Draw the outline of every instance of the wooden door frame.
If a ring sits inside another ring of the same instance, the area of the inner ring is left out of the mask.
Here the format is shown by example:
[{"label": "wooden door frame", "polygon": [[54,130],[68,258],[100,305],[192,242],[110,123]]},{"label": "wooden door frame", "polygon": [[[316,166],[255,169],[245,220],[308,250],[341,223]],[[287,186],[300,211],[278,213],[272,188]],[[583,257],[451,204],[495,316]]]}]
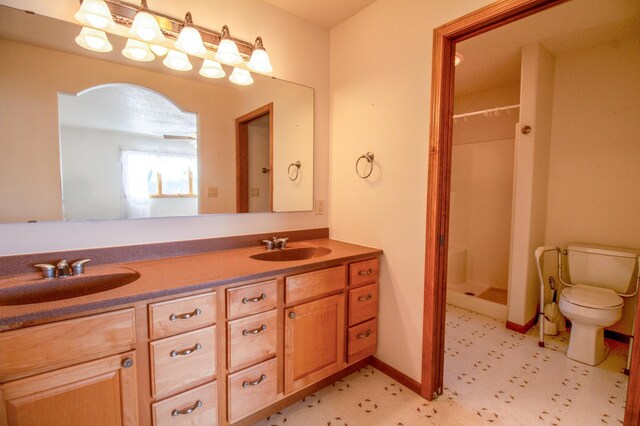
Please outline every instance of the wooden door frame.
[{"label": "wooden door frame", "polygon": [[[424,299],[421,395],[429,401],[442,393],[443,385],[446,279],[451,171],[451,164],[454,82],[454,59],[456,43],[562,3],[567,0],[500,0],[487,6],[435,29],[433,42],[432,82],[428,174]],[[625,425],[640,424],[640,386],[637,373],[640,366],[637,345],[633,347],[625,415]],[[635,335],[640,337],[640,321],[636,321]],[[640,303],[636,314],[640,314]]]},{"label": "wooden door frame", "polygon": [[269,167],[271,171],[270,176],[270,192],[269,211],[273,211],[273,123],[274,119],[273,114],[273,103],[272,102],[235,119],[236,127],[236,213],[244,213],[248,212],[249,203],[248,172],[248,126],[249,122],[269,114]]}]

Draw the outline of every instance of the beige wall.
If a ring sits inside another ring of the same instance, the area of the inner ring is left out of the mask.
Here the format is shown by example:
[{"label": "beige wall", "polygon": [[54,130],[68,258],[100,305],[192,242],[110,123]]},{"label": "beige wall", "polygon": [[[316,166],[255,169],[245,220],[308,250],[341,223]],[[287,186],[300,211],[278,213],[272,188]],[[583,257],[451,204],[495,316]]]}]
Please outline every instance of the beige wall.
[{"label": "beige wall", "polygon": [[[572,242],[582,242],[640,249],[640,145],[638,136],[640,132],[640,38],[635,37],[601,45],[591,49],[559,55],[556,60],[556,71],[547,214],[546,243],[563,247]],[[629,333],[633,303],[627,305],[622,323],[614,328]],[[554,259],[548,259],[551,265],[555,265]]]},{"label": "beige wall", "polygon": [[[258,35],[262,35],[272,60],[276,77],[306,85],[315,89],[314,156],[315,169],[314,192],[316,198],[327,200],[328,185],[329,65],[329,32],[259,0],[232,2],[221,0],[191,0],[183,2],[168,0],[154,0],[152,9],[176,17],[182,17],[187,10],[191,11],[197,24],[212,29],[221,28],[224,23],[230,26],[233,36],[250,41]],[[160,218],[129,220],[74,222],[65,223],[53,222],[30,224],[0,224],[0,255],[155,242],[306,228],[324,227],[328,225],[328,217],[310,212],[297,213],[273,213],[238,215],[215,215],[187,218]],[[71,21],[79,3],[73,0],[61,0],[53,2],[45,0],[2,0],[0,3]]]},{"label": "beige wall", "polygon": [[[431,74],[432,34],[434,28],[487,4],[489,0],[452,0],[445,3],[417,0],[380,0],[331,31],[331,96],[330,203],[329,208],[331,236],[338,239],[380,247],[385,251],[381,264],[379,342],[377,357],[418,381],[421,376],[422,314],[424,274],[427,162]],[[359,179],[354,170],[355,159],[368,151],[375,153],[375,170],[368,180]]]}]

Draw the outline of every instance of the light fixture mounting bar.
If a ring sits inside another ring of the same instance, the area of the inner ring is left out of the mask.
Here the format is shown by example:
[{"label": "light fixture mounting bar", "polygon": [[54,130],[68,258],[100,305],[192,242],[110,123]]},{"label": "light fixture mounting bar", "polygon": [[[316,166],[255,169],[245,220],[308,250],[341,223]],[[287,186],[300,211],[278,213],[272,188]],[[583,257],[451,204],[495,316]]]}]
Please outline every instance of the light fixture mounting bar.
[{"label": "light fixture mounting bar", "polygon": [[[116,0],[105,0],[116,23],[127,27],[131,27],[134,18],[140,7],[135,5]],[[160,28],[164,35],[171,39],[176,40],[183,26],[183,20],[167,16],[156,12],[152,10],[147,10],[156,17]],[[208,50],[216,51],[221,39],[221,33],[194,25],[193,27],[197,29],[200,33],[203,41]],[[242,40],[231,37],[236,44],[241,55],[249,58],[253,50],[253,44]]]}]

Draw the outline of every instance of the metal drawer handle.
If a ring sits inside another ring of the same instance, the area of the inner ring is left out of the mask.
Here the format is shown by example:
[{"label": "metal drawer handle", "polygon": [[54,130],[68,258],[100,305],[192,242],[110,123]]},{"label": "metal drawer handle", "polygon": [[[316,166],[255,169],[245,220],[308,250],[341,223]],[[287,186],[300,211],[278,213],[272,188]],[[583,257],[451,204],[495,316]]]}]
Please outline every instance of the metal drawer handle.
[{"label": "metal drawer handle", "polygon": [[263,292],[260,296],[251,298],[244,298],[242,299],[242,303],[245,304],[249,303],[258,302],[262,300],[266,299],[267,295],[264,293]]},{"label": "metal drawer handle", "polygon": [[365,271],[362,270],[357,273],[361,276],[363,276],[370,275],[375,271],[371,268]]},{"label": "metal drawer handle", "polygon": [[247,388],[250,386],[257,386],[267,378],[265,374],[262,374],[259,378],[253,381],[244,381],[242,385],[244,387],[242,388]]},{"label": "metal drawer handle", "polygon": [[362,296],[358,297],[358,301],[362,302],[370,300],[373,298],[373,295],[370,293],[365,296]]},{"label": "metal drawer handle", "polygon": [[181,410],[175,409],[173,410],[171,414],[174,417],[181,415],[186,415],[190,414],[198,408],[202,407],[203,403],[199,400],[192,406]]},{"label": "metal drawer handle", "polygon": [[202,311],[198,308],[196,308],[193,312],[178,314],[172,313],[169,317],[170,321],[175,321],[179,319],[187,319],[192,318],[192,317],[201,315]]},{"label": "metal drawer handle", "polygon": [[194,347],[180,351],[178,351],[174,350],[170,352],[170,357],[175,358],[179,356],[184,356],[189,355],[194,352],[200,350],[202,347],[198,342]]},{"label": "metal drawer handle", "polygon": [[358,339],[363,339],[368,337],[372,334],[371,330],[367,330],[366,332],[359,333],[357,336]]},{"label": "metal drawer handle", "polygon": [[259,327],[255,329],[251,330],[246,330],[246,329],[242,331],[243,336],[254,335],[258,334],[267,329],[267,325],[265,324],[264,324]]}]

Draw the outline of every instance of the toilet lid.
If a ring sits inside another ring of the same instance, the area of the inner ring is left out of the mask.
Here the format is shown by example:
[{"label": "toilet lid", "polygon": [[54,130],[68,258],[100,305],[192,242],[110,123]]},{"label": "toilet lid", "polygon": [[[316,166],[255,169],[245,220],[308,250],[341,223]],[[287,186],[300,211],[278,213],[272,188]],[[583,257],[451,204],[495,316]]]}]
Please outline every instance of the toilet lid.
[{"label": "toilet lid", "polygon": [[623,299],[612,290],[610,289],[605,289],[583,285],[577,285],[573,287],[568,287],[563,290],[561,296],[571,303],[577,305],[592,308],[603,309],[620,308],[623,304]]}]

